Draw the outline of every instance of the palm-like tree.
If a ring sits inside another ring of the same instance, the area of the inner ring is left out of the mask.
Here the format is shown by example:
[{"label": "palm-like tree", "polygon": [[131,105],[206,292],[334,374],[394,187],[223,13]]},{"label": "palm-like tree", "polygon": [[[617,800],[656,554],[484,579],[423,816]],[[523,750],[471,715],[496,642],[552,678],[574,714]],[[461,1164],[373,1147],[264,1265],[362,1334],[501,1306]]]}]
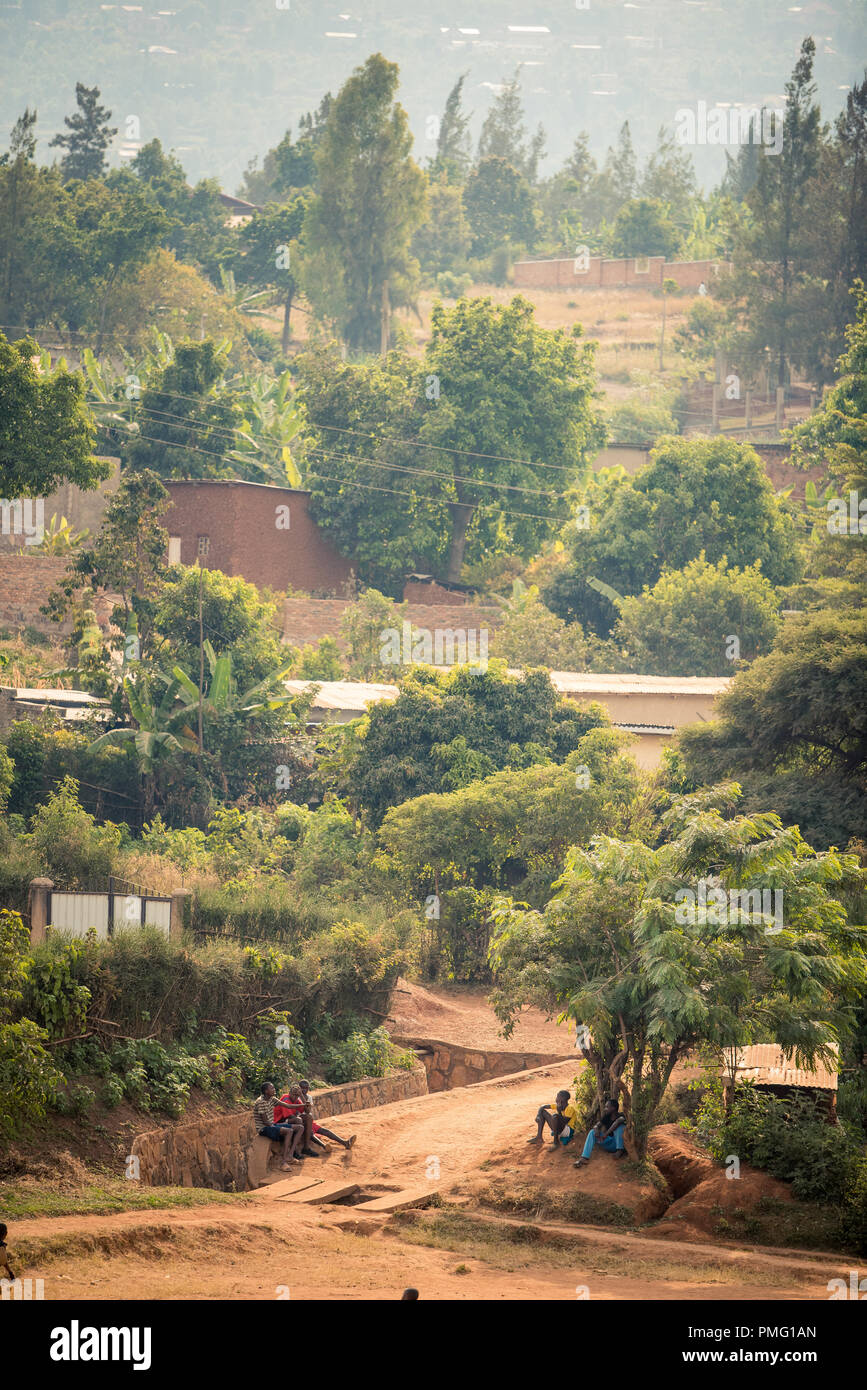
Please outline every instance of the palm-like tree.
[{"label": "palm-like tree", "polygon": [[233,382],[245,405],[246,418],[237,433],[240,444],[228,456],[244,470],[243,476],[259,475],[258,479],[281,486],[300,487],[303,481],[291,443],[303,428],[304,416],[301,408],[290,397],[291,373],[287,370],[277,379],[264,373],[246,374]]}]

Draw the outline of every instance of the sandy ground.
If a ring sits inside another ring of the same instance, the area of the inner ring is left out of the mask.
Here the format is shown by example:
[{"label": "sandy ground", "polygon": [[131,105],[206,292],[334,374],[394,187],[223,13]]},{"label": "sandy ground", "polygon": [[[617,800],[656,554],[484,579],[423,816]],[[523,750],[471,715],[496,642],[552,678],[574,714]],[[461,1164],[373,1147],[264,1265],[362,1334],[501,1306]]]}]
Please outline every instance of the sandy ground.
[{"label": "sandy ground", "polygon": [[[584,1226],[560,1227],[566,1238],[555,1259],[542,1248],[464,1244],[442,1250],[409,1243],[406,1228],[386,1219],[353,1217],[352,1207],[306,1208],[280,1200],[266,1190],[237,1206],[91,1217],[75,1216],[15,1222],[14,1241],[50,1238],[56,1253],[17,1273],[45,1279],[45,1299],[209,1299],[375,1300],[397,1298],[410,1283],[426,1298],[512,1300],[561,1299],[827,1299],[827,1280],[845,1272],[840,1257],[723,1248],[698,1242],[677,1244],[618,1229]],[[575,1074],[571,1061],[522,1075],[380,1107],[350,1117],[359,1140],[351,1156],[338,1151],[316,1165],[328,1179],[348,1175],[375,1188],[437,1187],[447,1201],[505,1153],[543,1173],[547,1162],[558,1165],[557,1185],[581,1182],[590,1169],[575,1173],[568,1155],[530,1149],[526,1142],[535,1108]],[[606,1186],[605,1164],[613,1182],[616,1161],[600,1155],[595,1177]]]},{"label": "sandy ground", "polygon": [[466,1047],[499,1051],[523,1051],[566,1056],[574,1053],[575,1029],[547,1018],[539,1009],[526,1008],[522,1012],[510,1039],[504,1038],[483,990],[424,987],[400,978],[392,998],[392,1012],[388,1023],[389,1031],[399,1035],[428,1037]]}]

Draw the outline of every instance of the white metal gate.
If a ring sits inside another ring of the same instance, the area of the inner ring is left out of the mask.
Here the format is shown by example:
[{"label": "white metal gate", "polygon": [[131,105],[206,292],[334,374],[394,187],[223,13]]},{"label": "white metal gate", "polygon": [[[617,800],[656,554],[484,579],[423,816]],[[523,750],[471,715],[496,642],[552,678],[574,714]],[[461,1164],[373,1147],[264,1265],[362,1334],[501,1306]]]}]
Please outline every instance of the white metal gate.
[{"label": "white metal gate", "polygon": [[149,925],[159,928],[167,937],[170,933],[171,900],[167,898],[115,893],[94,893],[52,890],[50,894],[48,925],[57,930],[61,930],[82,938],[91,928],[95,929],[98,939],[106,939],[117,931]]}]

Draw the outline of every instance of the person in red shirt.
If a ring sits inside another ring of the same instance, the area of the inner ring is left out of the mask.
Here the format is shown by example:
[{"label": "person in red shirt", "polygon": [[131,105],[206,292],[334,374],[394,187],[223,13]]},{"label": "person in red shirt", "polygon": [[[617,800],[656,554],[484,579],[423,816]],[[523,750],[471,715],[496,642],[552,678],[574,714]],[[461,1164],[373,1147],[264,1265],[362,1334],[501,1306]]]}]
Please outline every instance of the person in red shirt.
[{"label": "person in red shirt", "polygon": [[346,1141],[335,1133],[319,1125],[312,1117],[312,1104],[309,1098],[309,1082],[303,1090],[304,1083],[293,1084],[287,1093],[275,1106],[275,1123],[278,1119],[298,1117],[304,1121],[303,1153],[308,1156],[320,1156],[310,1145],[314,1142],[318,1144],[320,1149],[324,1149],[320,1135],[340,1145],[348,1151],[353,1147],[357,1136],[351,1135]]}]

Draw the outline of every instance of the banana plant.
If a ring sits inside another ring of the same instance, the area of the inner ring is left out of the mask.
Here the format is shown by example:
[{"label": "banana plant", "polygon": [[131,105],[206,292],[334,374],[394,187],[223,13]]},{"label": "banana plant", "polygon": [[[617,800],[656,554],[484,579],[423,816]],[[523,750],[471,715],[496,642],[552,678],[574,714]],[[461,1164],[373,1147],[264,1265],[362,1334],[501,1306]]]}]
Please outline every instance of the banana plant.
[{"label": "banana plant", "polygon": [[261,316],[265,314],[269,305],[273,303],[275,296],[274,288],[257,291],[252,291],[244,287],[238,287],[232,270],[227,270],[220,264],[219,269],[221,285],[224,296],[229,300],[236,311],[253,316]]},{"label": "banana plant", "polygon": [[811,543],[817,545],[827,533],[827,502],[836,495],[833,486],[829,484],[820,495],[813,480],[809,479],[806,483],[805,490],[805,503],[807,510],[805,517],[805,524],[809,530]]},{"label": "banana plant", "polygon": [[134,745],[142,773],[147,777],[152,777],[158,766],[167,759],[183,752],[197,752],[199,748],[198,740],[189,724],[189,706],[187,702],[177,703],[181,686],[177,678],[169,679],[156,670],[154,674],[163,679],[166,687],[159,699],[151,691],[151,683],[147,674],[142,674],[136,682],[128,678],[124,679],[123,686],[136,727],[114,729],[98,737],[92,745],[94,749],[110,745],[119,746],[129,742]]},{"label": "banana plant", "polygon": [[[292,702],[295,697],[284,690],[280,695],[275,692],[275,687],[285,680],[293,668],[293,662],[274,672],[239,695],[232,672],[232,654],[217,655],[210,641],[206,639],[202,646],[209,673],[207,694],[202,697],[202,709],[205,714],[216,716],[256,713],[280,708]],[[199,687],[186,671],[178,665],[172,668],[172,680],[177,684],[179,697],[186,705],[187,709],[198,708],[200,697]]]},{"label": "banana plant", "polygon": [[291,445],[303,428],[304,416],[301,408],[290,397],[291,373],[287,370],[276,379],[265,374],[245,374],[231,383],[245,400],[246,416],[236,434],[239,444],[228,456],[244,471],[242,475],[281,486],[301,487],[303,478]]},{"label": "banana plant", "polygon": [[85,528],[77,533],[63,515],[58,519],[57,513],[53,513],[45,530],[40,545],[36,548],[39,552],[56,555],[67,553],[79,547],[90,536],[90,528]]}]

